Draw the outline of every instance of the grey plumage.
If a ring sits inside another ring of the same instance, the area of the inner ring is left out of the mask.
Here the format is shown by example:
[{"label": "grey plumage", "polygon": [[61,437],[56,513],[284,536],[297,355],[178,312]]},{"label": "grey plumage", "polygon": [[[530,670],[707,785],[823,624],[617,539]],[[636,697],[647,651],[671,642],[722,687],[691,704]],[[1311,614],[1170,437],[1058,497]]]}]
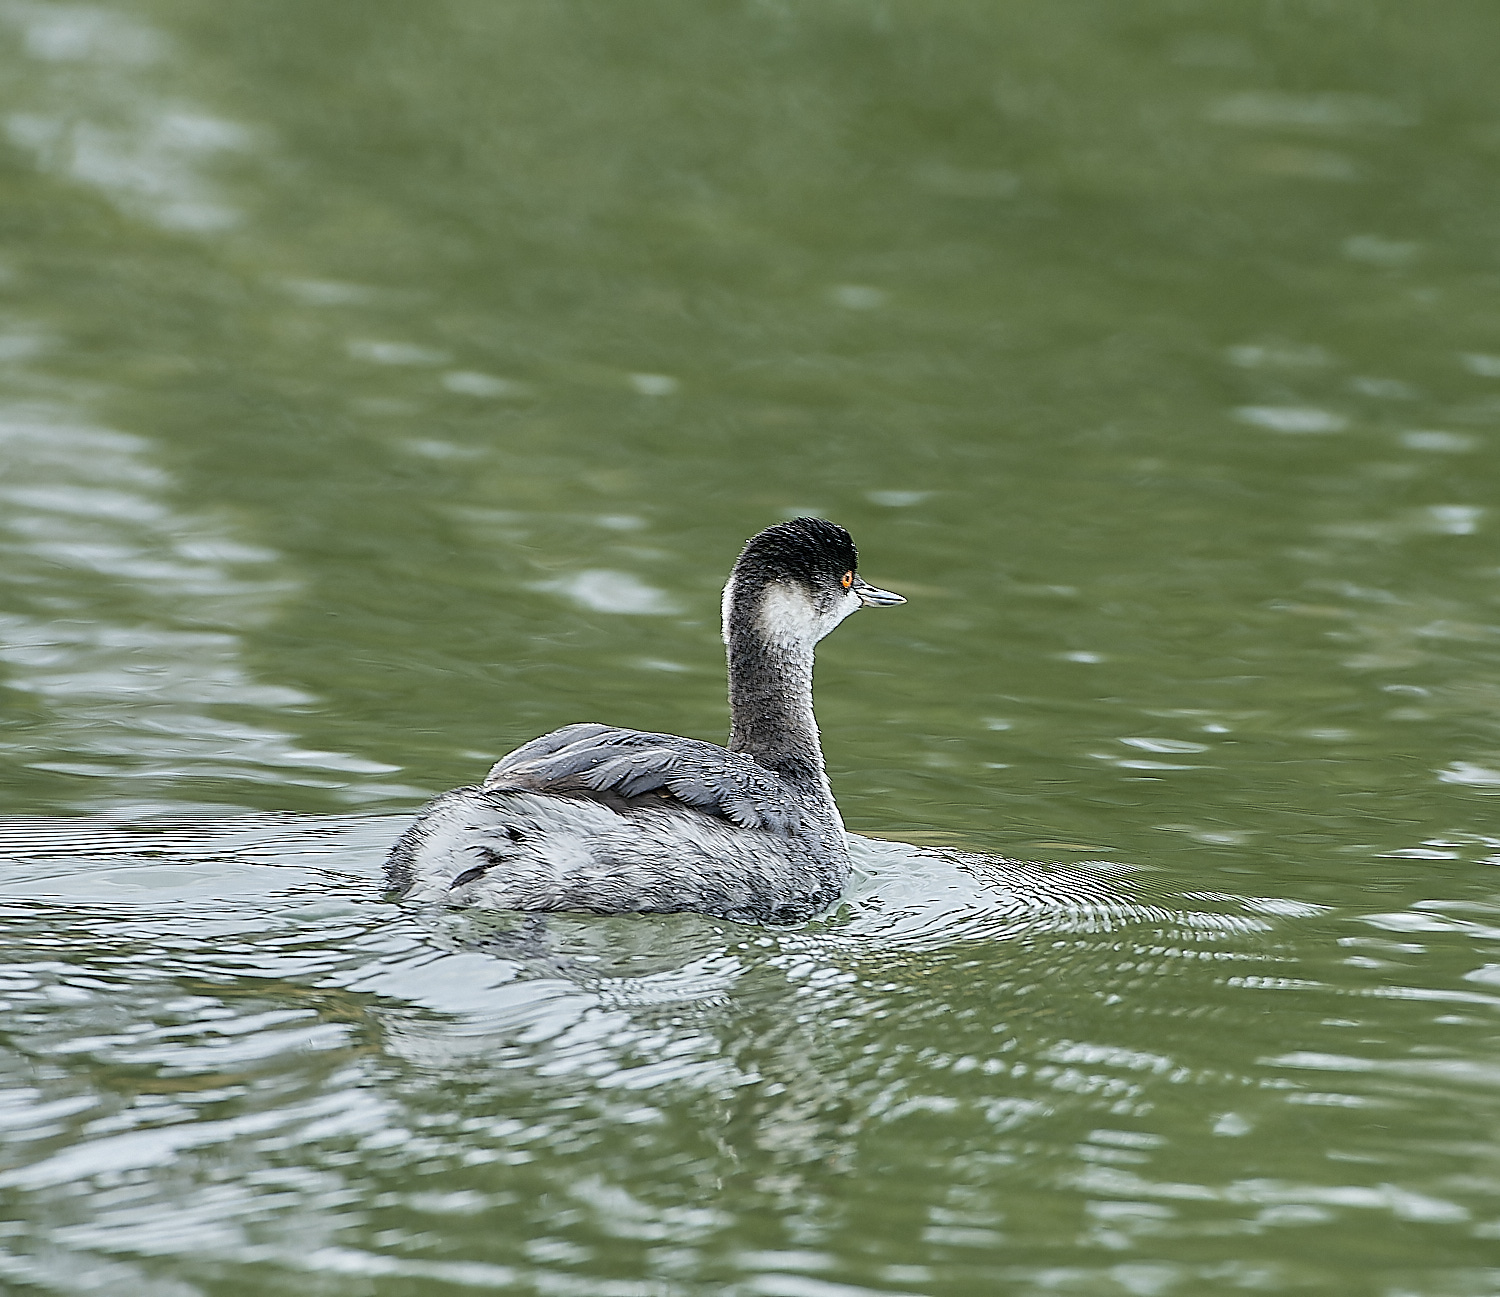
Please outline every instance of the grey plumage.
[{"label": "grey plumage", "polygon": [[636,798],[652,792],[666,792],[690,806],[721,815],[746,828],[792,833],[803,823],[802,809],[774,773],[751,758],[706,741],[580,722],[522,746],[495,763],[483,786],[488,790],[562,791],[570,784],[599,793],[616,793],[625,798]]},{"label": "grey plumage", "polygon": [[694,911],[746,922],[795,924],[822,912],[837,899],[851,867],[843,825],[827,785],[811,704],[812,645],[855,607],[902,601],[853,577],[854,548],[844,530],[822,520],[801,519],[769,529],[748,541],[725,590],[725,636],[729,651],[733,750],[700,740],[587,723],[570,725],[524,744],[496,763],[481,786],[456,789],[431,802],[393,848],[386,865],[388,885],[412,900],[522,910],[609,913]]}]

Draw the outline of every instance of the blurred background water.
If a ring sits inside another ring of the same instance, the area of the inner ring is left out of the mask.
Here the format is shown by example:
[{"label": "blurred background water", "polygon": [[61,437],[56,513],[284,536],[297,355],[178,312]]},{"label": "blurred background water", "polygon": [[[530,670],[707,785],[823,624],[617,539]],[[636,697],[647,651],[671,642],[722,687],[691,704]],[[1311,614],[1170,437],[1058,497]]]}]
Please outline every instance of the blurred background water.
[{"label": "blurred background water", "polygon": [[[982,4],[967,0],[587,2],[0,3],[0,815],[0,1027],[0,1284],[13,1293],[430,1295],[479,1291],[618,1297],[1294,1292],[1439,1297],[1500,1292],[1500,542],[1492,485],[1500,458],[1500,10],[1476,0]],[[717,739],[725,729],[716,593],[745,536],[804,511],[848,525],[868,576],[911,603],[848,623],[820,653],[819,720],[860,871],[846,908],[803,931],[762,932],[694,918],[552,920],[541,933],[502,917],[408,915],[379,897],[380,855],[416,805],[537,732],[585,718]]]}]

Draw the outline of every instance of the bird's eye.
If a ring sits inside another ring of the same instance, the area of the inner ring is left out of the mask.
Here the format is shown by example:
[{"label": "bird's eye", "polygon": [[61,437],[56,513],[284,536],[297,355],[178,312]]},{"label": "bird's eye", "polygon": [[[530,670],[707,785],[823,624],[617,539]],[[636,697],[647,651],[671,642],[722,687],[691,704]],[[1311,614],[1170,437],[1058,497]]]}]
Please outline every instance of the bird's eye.
[{"label": "bird's eye", "polygon": [[853,571],[848,571],[841,578],[841,584],[843,588],[848,589],[852,586],[853,578]]}]

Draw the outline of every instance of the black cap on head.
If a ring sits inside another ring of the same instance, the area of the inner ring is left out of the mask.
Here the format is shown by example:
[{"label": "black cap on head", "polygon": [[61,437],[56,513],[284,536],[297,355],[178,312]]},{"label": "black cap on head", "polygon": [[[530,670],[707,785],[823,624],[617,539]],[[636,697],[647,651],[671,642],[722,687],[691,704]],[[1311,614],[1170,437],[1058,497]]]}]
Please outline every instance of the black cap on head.
[{"label": "black cap on head", "polygon": [[791,578],[811,585],[826,580],[834,580],[857,568],[857,552],[849,533],[839,525],[823,519],[803,517],[774,525],[753,536],[746,544],[735,566],[735,573],[759,583]]}]

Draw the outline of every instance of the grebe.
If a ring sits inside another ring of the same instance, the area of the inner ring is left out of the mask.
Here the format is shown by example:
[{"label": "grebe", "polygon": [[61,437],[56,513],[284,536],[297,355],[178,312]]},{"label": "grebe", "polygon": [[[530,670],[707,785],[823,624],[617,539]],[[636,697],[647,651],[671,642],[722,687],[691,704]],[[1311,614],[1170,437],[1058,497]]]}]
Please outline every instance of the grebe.
[{"label": "grebe", "polygon": [[482,784],[453,790],[431,801],[394,846],[385,865],[388,886],[412,901],[527,911],[622,913],[697,912],[743,922],[799,924],[833,905],[847,881],[851,863],[843,824],[828,783],[812,703],[814,646],[856,608],[906,602],[858,577],[856,549],[846,529],[823,519],[799,518],[767,528],[746,542],[723,591],[722,622],[727,653],[731,731],[727,747],[699,740],[588,723],[572,724],[520,746],[495,764]]}]

